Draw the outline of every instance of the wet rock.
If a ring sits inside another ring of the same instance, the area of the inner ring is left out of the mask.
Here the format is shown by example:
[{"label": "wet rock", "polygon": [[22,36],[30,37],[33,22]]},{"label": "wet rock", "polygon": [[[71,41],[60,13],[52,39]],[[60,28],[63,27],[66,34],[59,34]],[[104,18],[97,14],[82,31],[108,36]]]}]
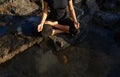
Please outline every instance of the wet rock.
[{"label": "wet rock", "polygon": [[87,0],[86,3],[89,9],[92,10],[99,10],[97,3],[96,5],[96,0]]},{"label": "wet rock", "polygon": [[120,48],[120,29],[119,27],[116,31],[115,36],[116,43],[117,43]]},{"label": "wet rock", "polygon": [[73,0],[73,3],[78,3],[82,0]]},{"label": "wet rock", "polygon": [[[0,44],[0,63],[2,63],[12,58],[16,55],[20,53],[21,52],[23,52],[30,47],[37,43],[41,42],[43,38],[41,36],[40,38],[40,33],[37,32],[37,26],[40,20],[40,17],[31,16],[29,17],[22,17],[24,18],[20,17],[22,18],[18,17],[14,17],[12,18],[16,20],[15,21],[7,24],[7,26],[1,27],[0,32],[1,32],[0,35],[1,33]],[[6,33],[5,35],[3,34]],[[19,26],[18,24],[19,22]],[[14,24],[11,24],[12,23]]]},{"label": "wet rock", "polygon": [[[119,8],[120,6],[119,5],[120,1],[118,0],[96,0],[97,3],[100,9],[107,12],[107,11],[116,12]],[[119,9],[119,11],[120,11],[120,10]]]},{"label": "wet rock", "polygon": [[[120,26],[118,24],[120,20],[120,15],[118,10],[119,10],[118,6],[119,7],[117,3],[119,3],[119,1],[117,0],[113,0],[115,1],[111,0],[110,1],[108,0],[85,0],[87,1],[83,3],[87,3],[86,4],[88,8],[88,11],[87,9],[86,14],[90,14],[92,19],[90,19],[91,21],[89,22],[92,22],[99,26],[109,29],[113,29],[117,26]],[[103,9],[107,8],[106,9],[106,10]]]},{"label": "wet rock", "polygon": [[[71,41],[73,42],[72,38],[73,39],[75,37],[70,38],[72,37],[68,35],[67,36],[63,34],[64,35],[60,35],[65,37],[53,36],[47,38],[49,39],[47,39],[43,37],[40,36],[42,35],[38,32],[37,31],[37,26],[39,23],[41,18],[38,16],[27,16],[29,17],[19,18],[15,18],[15,17],[13,18],[17,21],[15,22],[16,24],[12,24],[11,27],[10,25],[7,31],[6,35],[3,36],[0,40],[1,40],[0,42],[1,42],[0,46],[1,48],[0,53],[1,61],[0,63],[4,62],[8,60],[8,58],[10,59],[14,56],[25,50],[35,44],[42,41],[42,38],[46,39],[42,42],[46,42],[48,48],[56,51],[59,51],[66,48],[70,46],[71,42]],[[18,22],[19,24],[20,25],[16,25]],[[47,49],[45,48],[43,47],[43,49]],[[66,40],[64,39],[67,38]],[[22,47],[22,51],[21,49]],[[6,56],[8,57],[5,57]]]},{"label": "wet rock", "polygon": [[[97,5],[95,0],[81,0],[73,6],[75,6],[76,14],[78,12],[77,16],[79,16],[80,18],[85,15],[88,14],[93,14],[95,12],[93,11],[99,10],[98,5]],[[75,2],[75,1],[74,0],[74,2]],[[82,15],[83,16],[81,16],[81,15]]]},{"label": "wet rock", "polygon": [[[40,19],[36,17],[30,17],[19,20],[19,25],[17,25],[15,29],[18,33],[20,32],[20,34],[11,34],[5,36],[0,39],[0,48],[4,50],[0,50],[1,56],[0,62],[1,61],[3,62],[11,58],[17,54],[13,52],[17,52],[17,53],[25,51],[25,52],[11,60],[8,65],[4,67],[4,71],[3,77],[54,77],[77,77],[81,76],[86,77],[104,77],[114,70],[111,64],[114,64],[114,62],[111,58],[119,62],[119,54],[118,54],[120,50],[116,45],[116,44],[113,38],[113,33],[109,30],[107,30],[102,28],[94,27],[98,25],[89,22],[89,21],[93,21],[92,18],[94,15],[99,17],[99,16],[104,19],[104,21],[98,21],[98,24],[102,23],[103,25],[105,20],[105,24],[106,25],[110,24],[105,19],[109,18],[111,20],[109,20],[111,23],[116,24],[119,20],[116,15],[113,15],[113,17],[109,17],[109,14],[103,13],[98,14],[98,13],[95,14],[96,6],[94,11],[93,9],[91,14],[84,17],[81,21],[81,27],[84,26],[84,30],[87,31],[87,36],[84,40],[80,41],[82,37],[86,34],[85,32],[81,30],[80,34],[83,34],[82,36],[80,35],[77,39],[68,35],[63,34],[51,37],[50,38],[49,36],[50,40],[45,38],[44,39],[35,37],[31,37],[31,34],[34,30],[33,25],[37,27],[37,23]],[[71,41],[79,44],[73,46],[71,45]],[[11,55],[6,57],[3,56],[7,54]],[[115,68],[116,69],[118,75],[119,70]],[[92,10],[93,6],[89,5]],[[110,69],[113,69],[113,70],[110,71]],[[96,22],[97,20],[97,18],[96,17]],[[113,22],[110,21],[115,21]]]},{"label": "wet rock", "polygon": [[109,28],[112,27],[110,28],[117,26],[116,24],[119,23],[120,19],[120,15],[115,13],[108,13],[100,11],[96,11],[93,17],[93,19],[95,22],[96,23],[98,24],[96,25],[105,26]]},{"label": "wet rock", "polygon": [[23,52],[30,47],[37,43],[41,42],[42,40],[43,39],[39,37],[37,38],[30,37],[22,35],[14,34],[16,35],[12,34],[7,34],[9,35],[4,35],[4,36],[0,38],[0,49],[1,47],[0,52],[0,63],[2,63],[6,61],[11,59],[12,58],[16,55],[20,53],[21,52]]},{"label": "wet rock", "polygon": [[107,76],[108,77],[120,77],[120,72],[119,74],[120,70],[120,63],[119,65],[115,65],[113,66],[114,68],[110,70],[110,71]]},{"label": "wet rock", "polygon": [[117,0],[112,1],[114,0],[106,0],[104,4],[105,9],[109,9],[112,10],[116,8],[117,6]]},{"label": "wet rock", "polygon": [[31,0],[9,0],[11,1],[4,2],[4,3],[0,5],[0,14],[5,14],[10,15],[12,14],[15,15],[13,14],[18,15],[27,15],[31,13],[39,8],[37,4],[34,2],[29,1]]},{"label": "wet rock", "polygon": [[[64,49],[70,46],[70,42],[67,42],[64,38],[60,37],[58,37],[54,36],[50,38],[53,40],[53,44],[55,48],[55,50],[59,52],[59,51]],[[64,35],[63,34],[63,36],[64,36]]]}]

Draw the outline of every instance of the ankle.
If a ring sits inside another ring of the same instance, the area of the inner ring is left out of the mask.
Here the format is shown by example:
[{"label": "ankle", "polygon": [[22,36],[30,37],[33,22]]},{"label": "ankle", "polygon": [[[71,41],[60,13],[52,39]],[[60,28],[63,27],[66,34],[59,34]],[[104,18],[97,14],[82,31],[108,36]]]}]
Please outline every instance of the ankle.
[{"label": "ankle", "polygon": [[57,24],[58,26],[58,21],[54,21],[53,24],[54,28]]},{"label": "ankle", "polygon": [[52,36],[55,35],[55,30],[52,30],[52,35],[51,33]]}]

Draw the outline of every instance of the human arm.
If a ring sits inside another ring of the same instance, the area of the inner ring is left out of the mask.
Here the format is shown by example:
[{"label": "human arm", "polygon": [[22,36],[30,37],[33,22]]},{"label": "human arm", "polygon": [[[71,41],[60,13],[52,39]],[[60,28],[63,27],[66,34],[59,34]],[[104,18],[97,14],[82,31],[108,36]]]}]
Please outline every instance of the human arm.
[{"label": "human arm", "polygon": [[77,20],[74,8],[72,0],[68,0],[68,7],[71,15],[74,22],[74,25],[76,29],[79,29],[80,25],[78,21]]},{"label": "human arm", "polygon": [[38,26],[37,31],[38,29],[38,32],[42,31],[44,23],[48,15],[48,6],[47,2],[46,2],[43,0],[44,5],[42,14],[42,18],[39,25]]}]

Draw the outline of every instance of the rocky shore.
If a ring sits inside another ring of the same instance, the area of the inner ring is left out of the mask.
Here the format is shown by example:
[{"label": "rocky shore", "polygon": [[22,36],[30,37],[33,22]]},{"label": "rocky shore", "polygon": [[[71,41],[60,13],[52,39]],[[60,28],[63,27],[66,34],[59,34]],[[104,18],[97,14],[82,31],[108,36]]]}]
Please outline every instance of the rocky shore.
[{"label": "rocky shore", "polygon": [[40,19],[40,15],[42,6],[41,1],[37,0],[1,0],[0,3],[0,17],[3,19],[0,19],[0,73],[0,77],[120,77],[120,60],[119,62],[120,56],[120,9],[117,7],[120,7],[120,0],[113,0],[115,1],[109,0],[100,0],[102,1],[94,0],[75,0],[74,4],[77,17],[81,25],[80,32],[81,33],[75,36],[74,37],[68,34],[59,34],[55,36],[51,36],[47,38],[42,37],[41,34],[36,31],[37,24],[39,23]]}]

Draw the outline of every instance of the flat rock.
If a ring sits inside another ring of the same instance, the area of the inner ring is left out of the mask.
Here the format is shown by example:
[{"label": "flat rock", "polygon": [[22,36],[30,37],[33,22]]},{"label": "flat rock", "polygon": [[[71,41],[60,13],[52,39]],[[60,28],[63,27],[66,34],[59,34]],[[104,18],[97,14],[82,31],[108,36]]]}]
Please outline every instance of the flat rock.
[{"label": "flat rock", "polygon": [[8,34],[10,35],[6,35],[0,38],[0,63],[2,63],[13,58],[13,57],[21,52],[23,52],[30,47],[37,43],[41,42],[42,40],[42,38],[35,38],[26,36],[22,35],[24,36],[20,35],[16,35]]},{"label": "flat rock", "polygon": [[30,2],[30,0],[8,0],[10,1],[6,1],[0,5],[0,14],[5,15],[27,15],[31,13],[39,8],[37,4],[34,2]]}]

